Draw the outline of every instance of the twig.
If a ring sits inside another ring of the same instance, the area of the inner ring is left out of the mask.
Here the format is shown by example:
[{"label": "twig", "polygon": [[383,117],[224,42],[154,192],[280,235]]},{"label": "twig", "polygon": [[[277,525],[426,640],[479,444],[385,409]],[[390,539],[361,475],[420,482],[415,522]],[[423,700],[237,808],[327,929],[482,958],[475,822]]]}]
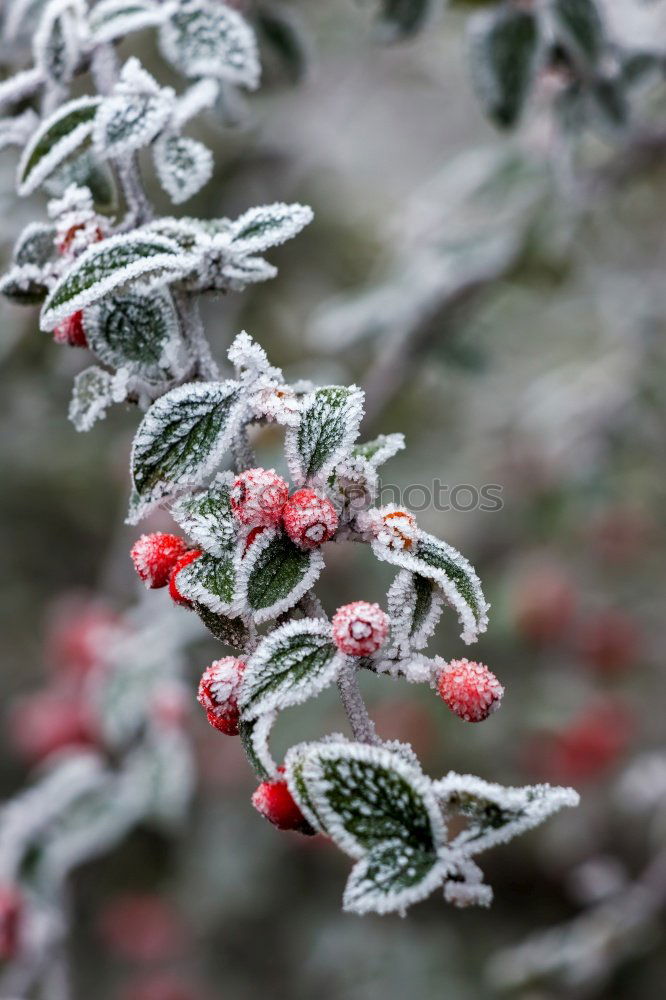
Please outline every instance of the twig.
[{"label": "twig", "polygon": [[347,659],[340,670],[337,683],[341,699],[351,727],[353,736],[357,741],[375,745],[379,743],[374,724],[369,714],[358,684],[357,669],[356,665],[352,660]]}]

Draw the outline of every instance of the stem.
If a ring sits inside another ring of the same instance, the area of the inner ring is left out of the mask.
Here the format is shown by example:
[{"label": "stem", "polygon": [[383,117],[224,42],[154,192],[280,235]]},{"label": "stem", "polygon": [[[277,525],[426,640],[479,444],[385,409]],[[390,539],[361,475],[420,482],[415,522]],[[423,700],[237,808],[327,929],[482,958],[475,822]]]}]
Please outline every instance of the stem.
[{"label": "stem", "polygon": [[374,723],[369,714],[359,687],[356,664],[351,659],[346,659],[339,673],[337,683],[341,699],[351,727],[353,736],[357,741],[374,745],[379,745],[379,740],[376,734]]},{"label": "stem", "polygon": [[247,429],[246,425],[242,425],[239,429],[233,440],[232,447],[235,471],[239,474],[245,470],[256,467],[256,457],[253,449],[249,441]]},{"label": "stem", "polygon": [[213,357],[205,332],[201,318],[197,298],[191,294],[183,291],[173,290],[172,295],[175,306],[178,313],[184,335],[192,354],[196,372],[201,378],[214,380],[219,378],[219,368]]}]

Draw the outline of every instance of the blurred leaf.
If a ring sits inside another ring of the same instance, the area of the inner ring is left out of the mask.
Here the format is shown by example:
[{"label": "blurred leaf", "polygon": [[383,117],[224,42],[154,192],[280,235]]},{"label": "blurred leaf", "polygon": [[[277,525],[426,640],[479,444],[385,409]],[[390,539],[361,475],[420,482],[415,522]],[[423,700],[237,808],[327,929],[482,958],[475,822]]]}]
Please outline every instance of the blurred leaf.
[{"label": "blurred leaf", "polygon": [[378,19],[379,34],[382,40],[391,41],[411,36],[421,29],[432,11],[434,4],[434,0],[381,0],[381,9]]},{"label": "blurred leaf", "polygon": [[561,40],[573,48],[573,52],[588,62],[594,63],[599,59],[604,42],[604,26],[595,0],[552,0],[552,11],[557,25],[561,33]]},{"label": "blurred leaf", "polygon": [[268,45],[275,51],[292,81],[297,83],[305,76],[309,59],[306,41],[302,31],[292,12],[278,4],[263,4],[257,14],[257,27]]},{"label": "blurred leaf", "polygon": [[537,20],[532,12],[502,5],[497,11],[485,12],[474,17],[470,24],[470,43],[469,48],[472,78],[478,96],[488,116],[500,127],[509,128],[517,122],[523,110],[534,77],[540,38]]}]

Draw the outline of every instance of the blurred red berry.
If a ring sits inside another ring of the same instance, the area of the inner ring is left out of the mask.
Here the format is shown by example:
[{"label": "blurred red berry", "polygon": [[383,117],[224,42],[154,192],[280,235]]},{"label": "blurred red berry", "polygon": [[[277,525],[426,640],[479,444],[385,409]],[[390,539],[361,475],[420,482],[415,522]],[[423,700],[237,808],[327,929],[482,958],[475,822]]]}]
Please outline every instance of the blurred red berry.
[{"label": "blurred red berry", "polygon": [[175,564],[188,550],[187,544],[181,537],[171,534],[160,532],[149,534],[144,534],[134,543],[130,555],[137,573],[148,589],[158,589],[168,585],[171,572]]},{"label": "blurred red berry", "polygon": [[285,504],[283,512],[283,522],[286,533],[293,542],[303,548],[315,548],[332,538],[338,526],[338,516],[331,501],[318,495],[313,489],[304,488],[295,492]]},{"label": "blurred red berry", "polygon": [[84,327],[83,318],[83,311],[80,310],[72,314],[55,327],[53,331],[53,341],[59,344],[66,344],[73,347],[87,347],[87,340]]},{"label": "blurred red berry", "polygon": [[176,603],[186,607],[191,607],[192,602],[181,594],[177,585],[177,577],[179,572],[203,554],[202,550],[196,549],[192,549],[177,559],[171,571],[169,578],[169,592],[172,600]]},{"label": "blurred red berry", "polygon": [[53,607],[46,630],[45,649],[45,658],[57,673],[63,676],[79,679],[90,671],[100,659],[111,633],[119,627],[119,616],[101,601],[83,596],[71,595],[59,600]]},{"label": "blurred red berry", "polygon": [[608,509],[594,518],[590,531],[590,536],[593,546],[600,557],[610,563],[621,564],[637,558],[645,551],[654,532],[654,525],[648,513],[639,508],[617,506]]},{"label": "blurred red berry", "polygon": [[357,601],[338,608],[332,620],[333,640],[340,651],[350,656],[368,656],[378,650],[386,639],[389,628],[389,618],[379,605],[363,601]]},{"label": "blurred red berry", "polygon": [[265,527],[279,524],[284,506],[288,499],[289,491],[287,483],[272,469],[254,468],[241,473],[234,481],[230,495],[232,509],[239,522],[247,527]]},{"label": "blurred red berry", "polygon": [[580,625],[577,637],[577,648],[582,660],[589,666],[603,674],[621,673],[634,665],[640,648],[640,633],[638,627],[630,617],[620,610],[608,609],[589,616]]},{"label": "blurred red berry", "polygon": [[205,709],[209,723],[215,728],[228,735],[238,735],[239,712],[237,702],[238,693],[245,665],[242,660],[229,656],[213,662],[204,672],[199,683],[198,694],[199,704]]},{"label": "blurred red berry", "polygon": [[204,1000],[204,995],[199,989],[176,975],[169,973],[156,972],[133,980],[122,992],[120,1000]]},{"label": "blurred red berry", "polygon": [[456,715],[465,721],[479,722],[484,720],[499,707],[505,690],[496,677],[484,664],[462,659],[451,661],[441,672],[438,679],[438,691],[441,698]]},{"label": "blurred red berry", "polygon": [[9,720],[10,741],[16,752],[23,758],[32,764],[40,762],[52,754],[65,748],[91,746],[95,741],[89,715],[82,701],[68,693],[48,690],[19,700],[11,709]]},{"label": "blurred red berry", "polygon": [[526,641],[541,645],[560,640],[568,634],[571,628],[574,614],[576,599],[574,587],[568,575],[562,570],[554,566],[535,568],[525,573],[515,588],[512,598],[513,617],[517,630]]},{"label": "blurred red berry", "polygon": [[167,900],[157,894],[147,893],[135,893],[119,896],[106,905],[99,918],[99,933],[107,949],[118,957],[135,962],[157,962],[168,961],[184,951],[187,935],[186,925],[176,908]]},{"label": "blurred red berry", "polygon": [[24,908],[23,896],[17,887],[10,885],[0,886],[0,961],[9,961],[17,957],[20,946],[21,930]]},{"label": "blurred red berry", "polygon": [[540,778],[559,783],[571,783],[594,780],[615,766],[621,759],[629,744],[633,729],[633,721],[627,706],[618,702],[605,701],[589,705],[567,725],[557,732],[537,734],[527,743],[527,762],[529,770]]},{"label": "blurred red berry", "polygon": [[79,252],[93,243],[98,242],[104,239],[104,234],[98,226],[91,232],[85,233],[86,227],[85,223],[81,223],[72,226],[67,230],[57,245],[58,252],[62,255],[66,254],[72,249],[74,242],[80,242]]},{"label": "blurred red berry", "polygon": [[[262,816],[279,829],[285,831],[296,831],[312,836],[315,832],[303,814],[293,798],[285,781],[280,779],[272,781],[264,781],[257,788],[253,794],[251,800],[254,807]],[[280,768],[280,773],[285,769]]]}]

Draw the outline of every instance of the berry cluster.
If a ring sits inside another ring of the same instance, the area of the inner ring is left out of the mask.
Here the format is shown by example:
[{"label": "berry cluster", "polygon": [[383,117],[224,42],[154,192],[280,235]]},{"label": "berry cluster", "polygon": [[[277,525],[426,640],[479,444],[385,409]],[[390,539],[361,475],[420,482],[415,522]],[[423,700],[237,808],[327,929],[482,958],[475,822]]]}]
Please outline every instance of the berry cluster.
[{"label": "berry cluster", "polygon": [[289,538],[298,546],[305,549],[315,548],[332,538],[338,526],[338,516],[331,501],[319,495],[311,488],[301,488],[289,496],[289,485],[273,470],[254,468],[241,473],[234,482],[230,493],[232,509],[240,524],[251,529],[252,540],[263,528],[282,525]]}]

